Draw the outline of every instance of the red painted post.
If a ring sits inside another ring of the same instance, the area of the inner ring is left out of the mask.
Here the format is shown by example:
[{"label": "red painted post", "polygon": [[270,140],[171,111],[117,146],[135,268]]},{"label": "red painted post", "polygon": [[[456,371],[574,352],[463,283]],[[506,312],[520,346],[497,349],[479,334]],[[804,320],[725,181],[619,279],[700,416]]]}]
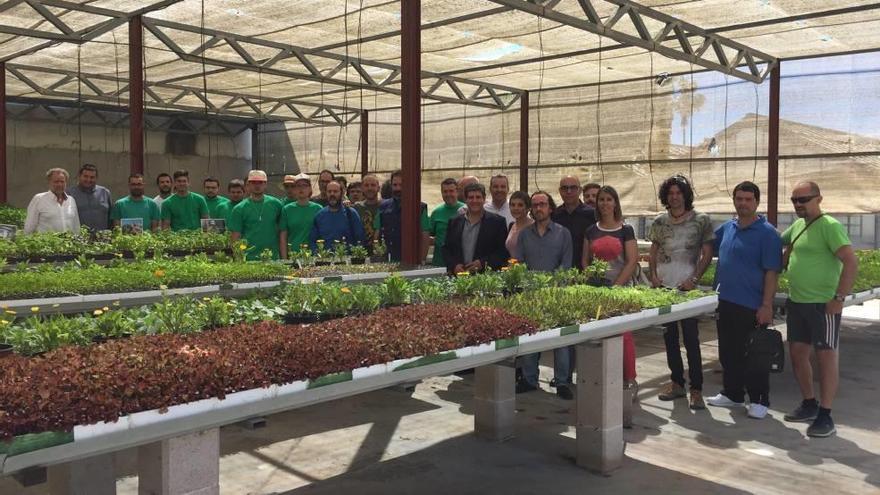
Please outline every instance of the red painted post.
[{"label": "red painted post", "polygon": [[775,68],[771,70],[770,77],[769,112],[768,145],[768,184],[766,196],[767,200],[767,220],[775,226],[778,218],[779,144],[780,106],[780,69],[781,61],[779,61]]},{"label": "red painted post", "polygon": [[7,154],[6,131],[6,69],[5,62],[0,62],[0,204],[4,204],[8,202],[7,189]]},{"label": "red painted post", "polygon": [[143,33],[141,16],[133,16],[129,22],[129,101],[130,123],[130,172],[144,174],[144,100],[143,59]]},{"label": "red painted post", "polygon": [[529,114],[530,108],[528,91],[524,91],[520,99],[520,141],[519,190],[528,193],[529,150]]},{"label": "red painted post", "polygon": [[369,138],[368,140],[369,132],[369,118],[367,110],[362,110],[360,115],[361,129],[361,179],[369,173]]},{"label": "red painted post", "polygon": [[421,233],[419,218],[420,214],[421,162],[421,116],[420,112],[421,66],[420,60],[421,52],[421,0],[406,0],[401,2],[401,68],[402,80],[401,109],[401,152],[403,187],[402,192],[401,261],[406,264],[419,264]]}]

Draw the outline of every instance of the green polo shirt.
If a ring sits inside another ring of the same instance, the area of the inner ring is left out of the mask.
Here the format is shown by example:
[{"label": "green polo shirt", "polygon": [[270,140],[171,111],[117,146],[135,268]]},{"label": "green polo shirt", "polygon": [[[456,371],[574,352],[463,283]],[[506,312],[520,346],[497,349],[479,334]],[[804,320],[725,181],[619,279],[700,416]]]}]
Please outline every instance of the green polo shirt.
[{"label": "green polo shirt", "polygon": [[437,207],[431,212],[430,219],[430,232],[435,238],[432,264],[436,266],[446,266],[443,256],[443,247],[445,243],[449,220],[458,215],[458,210],[466,204],[459,201],[454,206],[450,206],[444,203]]},{"label": "green polo shirt", "polygon": [[143,231],[150,231],[152,221],[159,221],[161,220],[159,207],[153,199],[145,197],[135,201],[131,196],[127,196],[116,201],[111,210],[111,220],[120,220],[126,218],[139,218],[143,220]]},{"label": "green polo shirt", "polygon": [[247,256],[247,260],[258,260],[262,251],[269,248],[272,252],[274,260],[279,257],[279,246],[278,225],[282,208],[281,200],[265,194],[259,202],[249,198],[245,199],[232,209],[228,226],[229,231],[238,233],[247,241],[249,248]]},{"label": "green polo shirt", "polygon": [[171,230],[175,231],[182,230],[201,230],[201,218],[208,218],[209,211],[204,197],[196,193],[190,192],[185,196],[181,196],[175,193],[164,200],[161,209],[161,214],[162,220],[170,222]]},{"label": "green polo shirt", "polygon": [[226,198],[221,196],[217,196],[213,198],[204,197],[205,199],[209,213],[209,218],[216,219],[221,219],[228,220],[228,217],[231,211],[231,206],[229,200]]},{"label": "green polo shirt", "polygon": [[321,205],[310,201],[304,207],[295,202],[287,204],[283,207],[279,223],[279,230],[287,232],[287,242],[290,252],[299,252],[303,244],[308,245],[309,238],[315,215],[322,209]]},{"label": "green polo shirt", "polygon": [[798,303],[824,303],[829,301],[835,296],[843,266],[836,254],[840,248],[851,244],[845,228],[840,222],[826,213],[807,229],[807,224],[803,218],[798,219],[781,235],[783,245],[789,245],[797,238],[790,255],[787,276],[789,283],[789,295],[792,301]]}]

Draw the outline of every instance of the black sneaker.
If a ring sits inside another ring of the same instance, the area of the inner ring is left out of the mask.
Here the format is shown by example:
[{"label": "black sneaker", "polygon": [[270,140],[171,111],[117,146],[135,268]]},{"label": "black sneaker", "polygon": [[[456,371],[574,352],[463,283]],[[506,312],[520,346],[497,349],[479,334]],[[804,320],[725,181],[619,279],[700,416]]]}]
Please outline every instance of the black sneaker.
[{"label": "black sneaker", "polygon": [[517,394],[525,393],[537,390],[539,388],[528,384],[526,381],[522,380],[517,382],[515,392]]},{"label": "black sneaker", "polygon": [[549,383],[549,387],[554,388],[556,388],[557,384],[556,380],[554,377]]},{"label": "black sneaker", "polygon": [[795,422],[809,422],[815,420],[818,414],[819,408],[818,404],[814,402],[803,401],[794,411],[784,416],[784,421]]},{"label": "black sneaker", "polygon": [[564,384],[561,384],[556,386],[556,392],[557,396],[564,400],[572,400],[574,397],[573,393],[570,387]]},{"label": "black sneaker", "polygon": [[821,415],[816,417],[807,430],[807,435],[810,437],[822,438],[832,436],[837,432],[833,421],[830,415]]}]

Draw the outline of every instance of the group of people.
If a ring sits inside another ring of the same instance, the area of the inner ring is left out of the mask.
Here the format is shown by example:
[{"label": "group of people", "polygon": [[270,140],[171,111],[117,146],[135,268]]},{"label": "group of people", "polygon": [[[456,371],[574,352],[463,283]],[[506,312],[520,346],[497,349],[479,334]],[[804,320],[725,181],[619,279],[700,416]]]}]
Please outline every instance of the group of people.
[{"label": "group of people", "polygon": [[[705,400],[697,319],[691,318],[666,324],[664,334],[670,381],[659,393],[660,400],[688,399],[690,409],[744,406],[748,394],[750,418],[765,418],[769,405],[769,368],[748,365],[747,354],[750,337],[773,323],[773,303],[779,273],[786,269],[790,287],[787,311],[788,337],[794,372],[804,398],[786,421],[812,421],[807,434],[820,437],[832,435],[836,431],[830,413],[837,387],[839,330],[843,299],[851,291],[858,265],[845,228],[821,209],[822,196],[816,182],[799,183],[790,198],[799,219],[781,234],[758,212],[760,189],[748,180],[735,186],[732,199],[737,216],[714,230],[710,217],[693,209],[694,191],[687,177],[677,175],[664,180],[657,194],[666,211],[653,220],[646,237],[651,243],[647,273],[642,274],[635,231],[624,221],[619,194],[612,186],[590,183],[582,186],[576,176],[564,176],[559,183],[560,206],[549,191],[510,192],[507,176],[494,175],[486,188],[476,177],[448,178],[439,184],[443,203],[428,213],[427,204],[421,203],[420,226],[421,259],[434,246],[433,264],[453,274],[500,270],[512,257],[532,270],[582,269],[597,259],[609,263],[604,283],[623,287],[647,280],[651,286],[693,290],[715,256],[717,260],[715,287],[719,295],[717,327],[720,359],[724,372],[722,391]],[[76,186],[67,187],[68,172],[56,167],[47,172],[49,191],[35,195],[28,207],[25,232],[78,230],[82,225],[97,231],[120,225],[122,219],[140,219],[143,229],[200,229],[202,219],[224,219],[233,240],[246,239],[251,260],[268,250],[274,258],[287,258],[290,250],[316,249],[320,240],[329,246],[337,242],[371,248],[374,240],[384,240],[390,260],[401,259],[401,210],[402,172],[396,171],[383,183],[373,173],[350,185],[327,169],[318,174],[318,194],[313,196],[312,179],[305,173],[283,177],[284,199],[266,194],[267,173],[253,169],[245,181],[234,179],[227,186],[228,197],[220,196],[221,183],[213,178],[203,179],[203,195],[190,191],[189,174],[184,170],[157,176],[158,196],[145,198],[143,175],[129,176],[129,195],[112,203],[109,189],[97,184],[97,167],[87,164],[80,167]],[[573,347],[554,350],[554,386],[559,397],[572,400]],[[522,393],[538,389],[538,354],[521,357],[516,392]],[[629,331],[624,334],[624,387],[636,387],[635,347]],[[820,374],[820,397],[814,394],[810,348],[815,348]],[[688,370],[686,380],[679,340],[684,340]]]}]

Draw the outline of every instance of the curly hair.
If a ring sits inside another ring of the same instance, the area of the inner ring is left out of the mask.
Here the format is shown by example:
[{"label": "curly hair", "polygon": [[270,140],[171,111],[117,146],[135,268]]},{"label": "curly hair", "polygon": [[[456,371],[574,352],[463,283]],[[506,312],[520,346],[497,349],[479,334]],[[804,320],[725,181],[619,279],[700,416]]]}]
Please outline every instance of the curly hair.
[{"label": "curly hair", "polygon": [[693,209],[694,193],[692,186],[689,180],[684,175],[674,175],[663,182],[660,187],[658,197],[661,203],[665,208],[669,209],[668,198],[669,191],[672,186],[677,186],[684,197],[685,206],[685,210],[689,211]]}]

